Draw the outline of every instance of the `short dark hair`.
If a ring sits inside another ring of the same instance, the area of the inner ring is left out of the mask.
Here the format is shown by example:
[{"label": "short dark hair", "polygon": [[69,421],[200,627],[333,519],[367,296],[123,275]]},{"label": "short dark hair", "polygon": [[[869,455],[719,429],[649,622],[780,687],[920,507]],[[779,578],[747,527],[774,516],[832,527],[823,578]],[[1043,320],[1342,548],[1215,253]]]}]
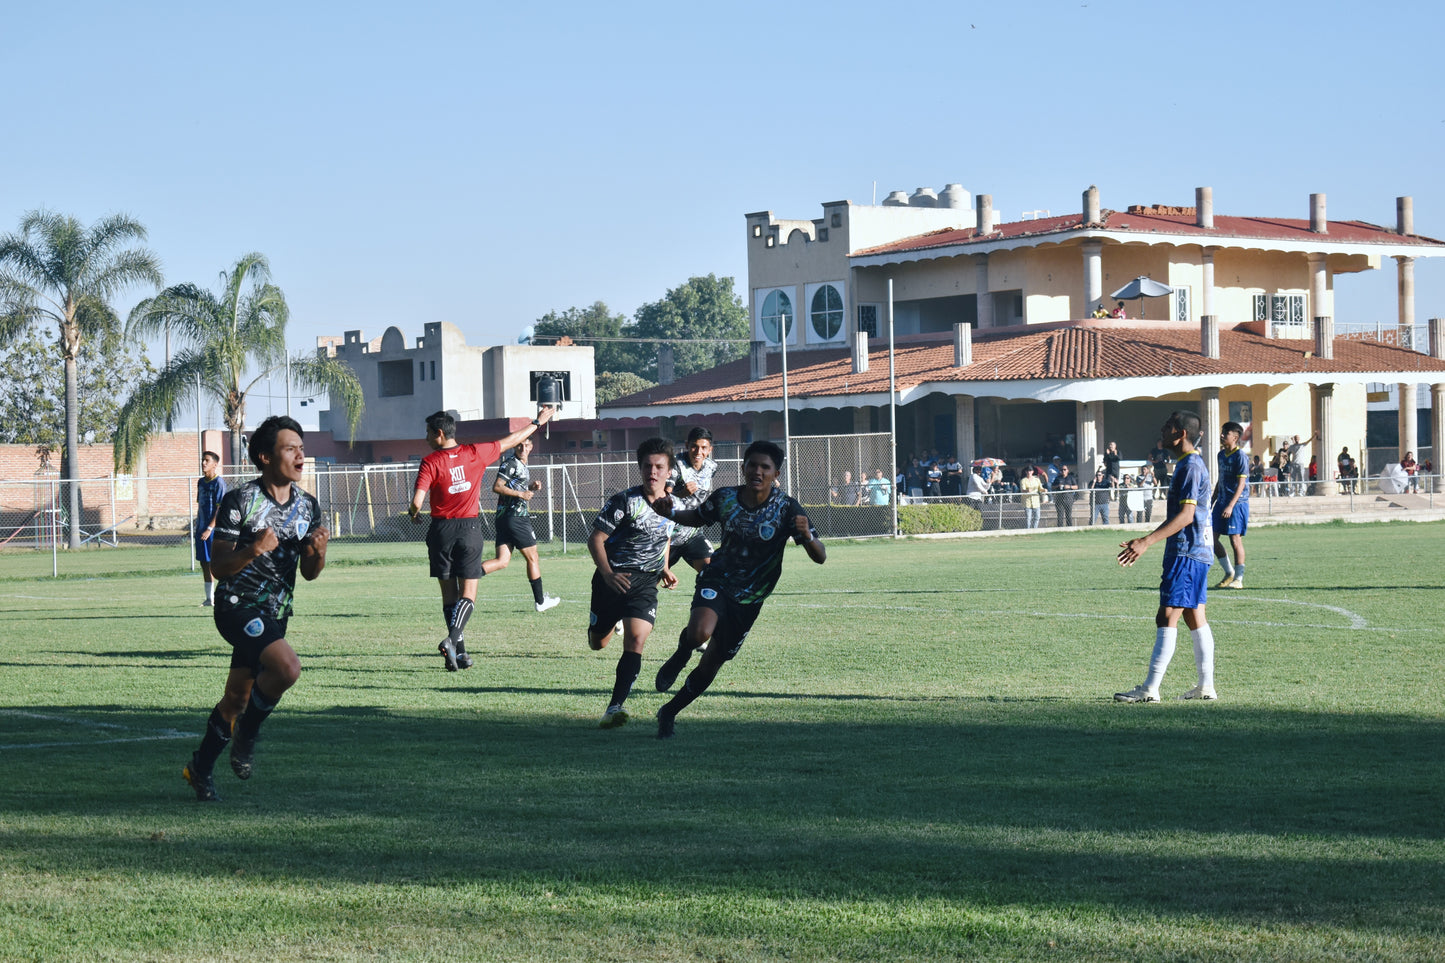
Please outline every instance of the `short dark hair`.
[{"label": "short dark hair", "polygon": [[203,451],[202,460],[209,458],[215,461],[219,464],[221,460],[219,455],[215,452],[210,450]]},{"label": "short dark hair", "polygon": [[669,467],[675,465],[675,455],[672,443],[664,438],[654,437],[643,441],[637,448],[637,462],[640,467],[644,465],[649,456],[663,454],[667,459]]},{"label": "short dark hair", "polygon": [[434,432],[440,431],[444,437],[450,439],[455,438],[456,426],[456,419],[446,411],[438,411],[427,417],[425,421],[428,437]]},{"label": "short dark hair", "polygon": [[744,464],[753,454],[760,454],[768,456],[772,462],[775,469],[781,469],[784,459],[784,453],[781,447],[770,441],[758,440],[750,444],[745,451],[743,458]]},{"label": "short dark hair", "polygon": [[1232,421],[1227,421],[1221,427],[1221,434],[1227,434],[1231,432],[1237,432],[1242,435],[1244,430],[1242,424]]},{"label": "short dark hair", "polygon": [[1188,436],[1192,443],[1199,438],[1201,426],[1201,419],[1196,412],[1181,409],[1172,412],[1167,423],[1174,423]]},{"label": "short dark hair", "polygon": [[704,440],[713,441],[713,436],[710,430],[705,427],[699,426],[691,429],[687,436],[686,441],[688,445],[700,440]]},{"label": "short dark hair", "polygon": [[259,456],[263,454],[269,456],[273,455],[276,442],[280,430],[291,430],[304,439],[304,432],[297,420],[285,415],[273,415],[262,422],[250,437],[248,448],[248,453],[251,461],[258,468],[264,468]]}]

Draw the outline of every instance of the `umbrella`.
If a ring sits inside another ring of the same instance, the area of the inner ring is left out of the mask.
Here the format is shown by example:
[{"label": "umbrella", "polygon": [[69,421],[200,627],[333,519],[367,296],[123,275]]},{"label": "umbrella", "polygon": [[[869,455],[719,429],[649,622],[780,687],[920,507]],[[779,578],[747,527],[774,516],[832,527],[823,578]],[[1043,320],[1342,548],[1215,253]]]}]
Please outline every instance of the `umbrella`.
[{"label": "umbrella", "polygon": [[1120,300],[1128,300],[1141,299],[1141,319],[1144,314],[1144,297],[1159,297],[1173,294],[1173,289],[1169,286],[1153,280],[1146,276],[1138,276],[1123,287],[1113,293],[1111,297]]},{"label": "umbrella", "polygon": [[1005,467],[1006,463],[1003,459],[988,457],[976,459],[971,464],[976,467]]}]

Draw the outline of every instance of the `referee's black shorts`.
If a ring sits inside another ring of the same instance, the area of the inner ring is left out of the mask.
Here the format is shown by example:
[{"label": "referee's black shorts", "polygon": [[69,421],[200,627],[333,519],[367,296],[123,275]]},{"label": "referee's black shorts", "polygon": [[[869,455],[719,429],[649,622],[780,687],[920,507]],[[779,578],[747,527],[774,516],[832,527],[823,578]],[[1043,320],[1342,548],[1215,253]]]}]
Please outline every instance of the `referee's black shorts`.
[{"label": "referee's black shorts", "polygon": [[515,549],[522,549],[535,546],[537,541],[530,516],[510,515],[498,515],[495,520],[496,526],[496,541],[499,546],[506,545]]},{"label": "referee's black shorts", "polygon": [[431,520],[426,536],[431,576],[440,579],[456,578],[477,579],[482,576],[482,557],[485,541],[482,521],[479,517],[457,518],[435,518]]}]

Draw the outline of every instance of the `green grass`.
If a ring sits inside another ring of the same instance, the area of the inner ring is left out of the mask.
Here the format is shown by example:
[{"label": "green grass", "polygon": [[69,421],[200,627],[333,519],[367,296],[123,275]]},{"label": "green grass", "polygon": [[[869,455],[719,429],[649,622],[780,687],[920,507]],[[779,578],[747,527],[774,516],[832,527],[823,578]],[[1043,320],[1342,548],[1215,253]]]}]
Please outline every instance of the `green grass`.
[{"label": "green grass", "polygon": [[654,739],[652,676],[686,616],[687,590],[665,595],[625,729],[598,731],[618,654],[585,649],[589,563],[583,554],[544,556],[545,583],[565,604],[536,615],[520,564],[485,580],[468,635],[478,665],[464,674],[441,671],[439,602],[418,547],[341,545],[320,581],[301,586],[291,634],[305,671],[264,730],[254,778],[242,784],[218,766],[219,806],[197,805],[179,774],[218,695],[230,655],[198,603],[199,577],[181,573],[106,575],[107,567],[165,568],[140,549],[72,556],[67,579],[29,578],[0,567],[0,959],[541,960],[1438,960],[1445,931],[1445,643],[1440,630],[1445,523],[1263,527],[1251,535],[1247,591],[1211,594],[1220,702],[1196,705],[1172,699],[1195,680],[1187,639],[1181,643],[1158,706],[1115,705],[1108,696],[1141,680],[1153,635],[1158,549],[1129,571],[1112,563],[1118,531],[940,541],[834,543],[822,568],[795,554],[741,655],[679,720],[676,740]]}]

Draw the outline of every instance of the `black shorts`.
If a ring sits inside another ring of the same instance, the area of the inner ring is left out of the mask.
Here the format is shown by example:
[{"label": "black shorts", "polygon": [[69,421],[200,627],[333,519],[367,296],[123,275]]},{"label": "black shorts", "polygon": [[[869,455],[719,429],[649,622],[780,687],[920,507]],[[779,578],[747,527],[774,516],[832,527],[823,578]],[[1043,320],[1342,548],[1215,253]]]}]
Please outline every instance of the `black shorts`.
[{"label": "black shorts", "polygon": [[496,530],[496,542],[498,546],[506,545],[517,550],[535,546],[537,541],[530,516],[500,515],[495,518]]},{"label": "black shorts", "polygon": [[673,543],[670,548],[669,555],[669,567],[674,566],[680,560],[691,562],[709,558],[714,553],[714,548],[702,532],[698,531],[693,537],[682,543]]},{"label": "black shorts", "polygon": [[214,619],[218,632],[233,648],[231,669],[248,668],[254,678],[260,672],[260,655],[271,643],[285,638],[288,619],[277,620],[253,609],[239,608],[218,609],[214,610]]},{"label": "black shorts", "polygon": [[723,661],[731,660],[739,651],[761,610],[762,602],[747,604],[736,601],[716,585],[703,585],[700,578],[692,602],[692,608],[707,608],[717,613],[717,623],[709,643],[709,652],[716,650],[721,652]]},{"label": "black shorts", "polygon": [[655,625],[657,605],[657,583],[661,573],[646,572],[635,570],[617,569],[629,575],[630,586],[627,592],[619,594],[606,585],[600,572],[593,572],[589,620],[589,629],[614,627],[621,619],[639,619]]},{"label": "black shorts", "polygon": [[482,557],[485,541],[481,518],[432,518],[426,536],[431,576],[440,579],[454,578],[477,579],[482,576]]}]

